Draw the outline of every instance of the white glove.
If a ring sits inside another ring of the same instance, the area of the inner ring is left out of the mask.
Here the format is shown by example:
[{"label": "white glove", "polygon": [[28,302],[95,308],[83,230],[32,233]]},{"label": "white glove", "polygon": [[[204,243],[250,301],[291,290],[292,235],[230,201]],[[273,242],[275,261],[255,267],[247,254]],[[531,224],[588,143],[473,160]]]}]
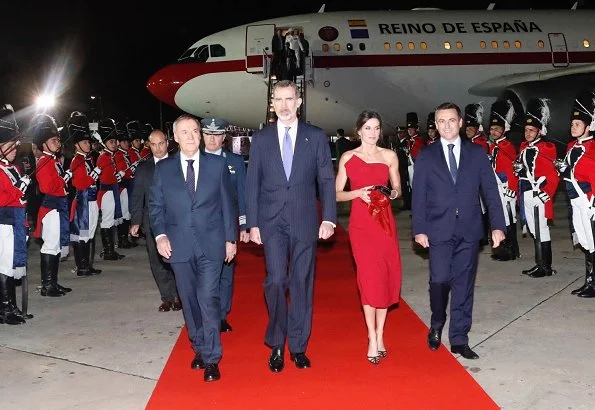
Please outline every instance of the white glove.
[{"label": "white glove", "polygon": [[554,161],[554,165],[560,174],[564,173],[568,167],[569,166],[567,162],[563,160],[557,159]]},{"label": "white glove", "polygon": [[65,183],[68,183],[72,177],[73,175],[72,171],[71,170],[67,170],[62,177]]},{"label": "white glove", "polygon": [[122,180],[125,174],[124,171],[119,171],[116,175],[117,182],[120,183]]},{"label": "white glove", "polygon": [[136,162],[134,163],[132,163],[129,168],[133,174],[134,172],[135,174],[136,168],[138,163]]},{"label": "white glove", "polygon": [[515,199],[517,195],[515,191],[509,188],[505,188],[504,195],[506,197],[513,199]]},{"label": "white glove", "polygon": [[518,161],[514,161],[513,164],[513,170],[514,174],[518,176],[519,173],[524,169],[524,165],[522,162]]},{"label": "white glove", "polygon": [[577,246],[579,243],[578,237],[576,233],[577,232],[572,232],[571,236],[572,240],[573,246]]},{"label": "white glove", "polygon": [[91,171],[92,172],[88,175],[96,181],[101,173],[102,172],[101,168],[97,167],[96,167]]},{"label": "white glove", "polygon": [[549,195],[546,192],[542,191],[541,190],[537,196],[544,204],[551,199]]},{"label": "white glove", "polygon": [[16,182],[15,186],[18,190],[19,189],[24,195],[31,181],[30,177],[26,175],[24,175]]}]

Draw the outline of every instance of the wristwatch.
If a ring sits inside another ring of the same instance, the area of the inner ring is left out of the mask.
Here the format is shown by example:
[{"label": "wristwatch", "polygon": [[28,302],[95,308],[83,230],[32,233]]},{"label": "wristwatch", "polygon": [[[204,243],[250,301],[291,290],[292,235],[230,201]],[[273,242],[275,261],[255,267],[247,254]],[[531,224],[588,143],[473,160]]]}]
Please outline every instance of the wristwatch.
[{"label": "wristwatch", "polygon": [[234,240],[232,241],[226,241],[229,242],[231,244],[236,244],[236,241]]}]

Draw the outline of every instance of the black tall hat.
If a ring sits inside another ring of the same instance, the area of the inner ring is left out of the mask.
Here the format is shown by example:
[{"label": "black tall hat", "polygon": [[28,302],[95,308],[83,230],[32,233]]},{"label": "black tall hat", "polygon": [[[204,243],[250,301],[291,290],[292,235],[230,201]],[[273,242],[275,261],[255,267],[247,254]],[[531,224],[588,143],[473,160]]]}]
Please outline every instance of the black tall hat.
[{"label": "black tall hat", "polygon": [[541,130],[540,131],[541,135],[547,135],[547,126],[549,122],[550,118],[550,111],[547,99],[543,98],[534,98],[528,101],[526,111],[524,125],[527,126],[533,126]]},{"label": "black tall hat", "polygon": [[147,140],[153,130],[153,126],[149,123],[146,123],[141,126],[141,139],[143,140]]},{"label": "black tall hat", "polygon": [[120,121],[116,123],[116,137],[118,141],[129,141],[129,136],[126,128],[126,124],[122,121]]},{"label": "black tall hat", "polygon": [[406,123],[407,123],[406,127],[409,128],[418,128],[419,123],[418,116],[416,112],[408,112],[406,115]]},{"label": "black tall hat", "polygon": [[574,102],[571,116],[571,120],[581,120],[588,126],[590,131],[595,131],[595,90],[588,90],[580,93],[577,97]]},{"label": "black tall hat", "polygon": [[428,130],[432,129],[436,129],[435,117],[435,113],[436,112],[432,111],[428,114],[427,121],[427,128]]},{"label": "black tall hat", "polygon": [[496,125],[500,126],[504,128],[505,132],[510,130],[511,124],[515,114],[513,105],[510,100],[498,100],[491,105],[490,122],[490,126]]},{"label": "black tall hat", "polygon": [[135,139],[141,139],[142,137],[141,128],[140,124],[138,120],[132,120],[134,121],[129,121],[126,125],[127,131],[129,138],[130,142],[131,141]]},{"label": "black tall hat", "polygon": [[465,126],[471,126],[475,127],[482,128],[483,120],[484,109],[481,103],[474,103],[468,104],[465,108],[465,115],[464,113],[465,121]]},{"label": "black tall hat", "polygon": [[9,104],[6,104],[0,107],[0,143],[4,143],[14,141],[16,141],[19,130],[18,124],[17,124],[13,107]]},{"label": "black tall hat", "polygon": [[73,143],[77,143],[81,141],[87,140],[92,141],[91,133],[89,127],[89,123],[88,119],[86,115],[78,111],[73,111],[70,116],[67,123],[67,127],[70,138],[72,138]]},{"label": "black tall hat", "polygon": [[32,139],[33,144],[34,143],[41,149],[42,145],[49,139],[60,135],[55,119],[51,116],[45,113],[41,113],[34,116],[31,121],[28,132]]},{"label": "black tall hat", "polygon": [[105,143],[106,142],[111,139],[117,139],[116,132],[116,124],[114,120],[110,118],[106,118],[99,121],[98,126],[98,132],[101,138],[101,142]]}]

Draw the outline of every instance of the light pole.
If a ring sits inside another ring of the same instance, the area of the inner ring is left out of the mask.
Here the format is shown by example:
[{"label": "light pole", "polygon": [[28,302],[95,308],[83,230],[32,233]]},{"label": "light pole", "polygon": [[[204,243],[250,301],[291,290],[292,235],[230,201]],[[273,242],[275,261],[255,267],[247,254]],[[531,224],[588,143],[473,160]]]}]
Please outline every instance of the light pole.
[{"label": "light pole", "polygon": [[99,102],[99,116],[98,121],[102,119],[103,117],[103,103],[102,98],[101,96],[97,96],[93,95],[89,97],[92,99],[90,100],[98,100]]}]

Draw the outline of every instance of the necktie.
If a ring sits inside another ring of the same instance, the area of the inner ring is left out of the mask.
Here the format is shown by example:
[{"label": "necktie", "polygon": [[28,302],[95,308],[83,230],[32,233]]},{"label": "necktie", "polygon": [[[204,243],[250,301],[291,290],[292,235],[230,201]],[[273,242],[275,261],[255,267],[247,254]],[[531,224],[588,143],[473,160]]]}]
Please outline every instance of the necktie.
[{"label": "necktie", "polygon": [[285,134],[284,138],[282,156],[283,164],[287,180],[289,180],[291,172],[293,156],[293,150],[291,138],[289,134],[290,127],[285,127]]},{"label": "necktie", "polygon": [[193,165],[194,160],[190,159],[191,160],[186,160],[188,164],[187,163],[186,182],[186,186],[188,191],[191,196],[194,196],[195,192],[195,174],[194,170]]},{"label": "necktie", "polygon": [[457,172],[458,172],[456,160],[453,149],[454,149],[454,144],[448,144],[449,152],[449,166],[451,175],[454,182],[456,183],[457,177]]}]

